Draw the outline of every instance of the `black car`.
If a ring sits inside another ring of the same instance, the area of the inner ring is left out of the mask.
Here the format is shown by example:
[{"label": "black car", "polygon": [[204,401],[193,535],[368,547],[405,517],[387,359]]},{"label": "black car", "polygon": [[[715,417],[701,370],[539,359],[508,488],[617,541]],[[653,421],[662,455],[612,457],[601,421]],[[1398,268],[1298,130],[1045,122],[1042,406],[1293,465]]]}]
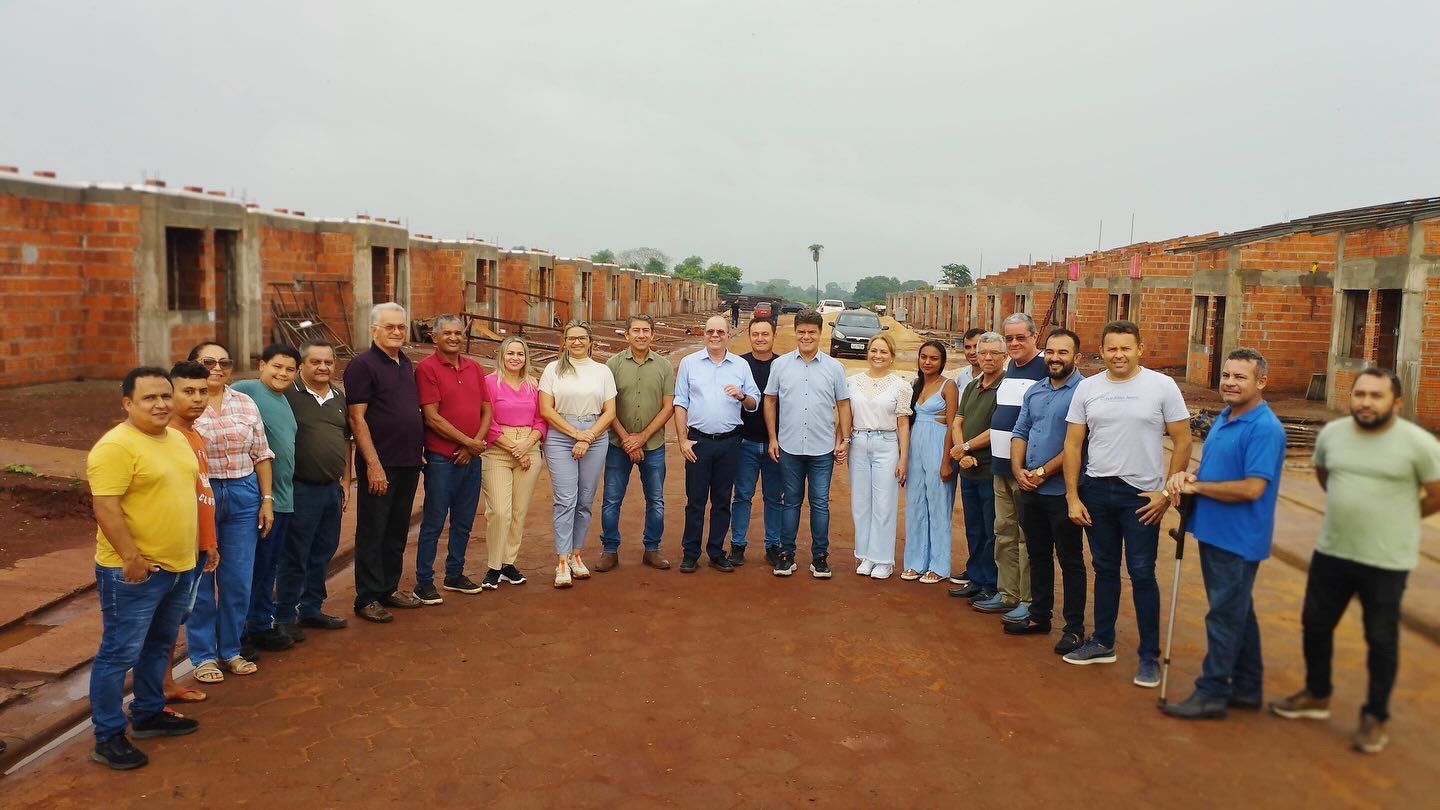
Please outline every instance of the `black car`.
[{"label": "black car", "polygon": [[888,327],[882,326],[879,317],[869,310],[845,310],[838,314],[832,326],[830,354],[836,357],[849,354],[860,357],[866,357],[869,339]]},{"label": "black car", "polygon": [[780,306],[779,311],[782,314],[786,314],[797,313],[805,309],[807,305],[802,303],[791,301],[793,302],[785,302]]}]

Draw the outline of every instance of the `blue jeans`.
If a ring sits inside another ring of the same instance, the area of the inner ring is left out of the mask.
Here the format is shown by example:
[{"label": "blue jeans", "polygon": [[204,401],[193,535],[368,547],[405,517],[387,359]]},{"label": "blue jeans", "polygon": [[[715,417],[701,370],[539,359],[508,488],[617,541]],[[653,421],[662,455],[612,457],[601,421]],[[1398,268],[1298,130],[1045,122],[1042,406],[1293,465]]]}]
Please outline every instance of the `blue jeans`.
[{"label": "blue jeans", "polygon": [[632,468],[639,466],[645,505],[643,544],[646,551],[658,551],[663,538],[665,506],[663,488],[666,471],[665,449],[664,445],[644,452],[641,462],[634,462],[620,446],[611,444],[608,448],[605,463],[600,536],[604,552],[617,553],[621,543],[619,525],[621,504],[627,490]]},{"label": "blue jeans", "polygon": [[133,669],[134,700],[131,709],[132,717],[144,718],[160,713],[165,707],[163,682],[179,627],[189,607],[194,579],[192,572],[173,573],[163,570],[151,572],[144,582],[132,584],[124,580],[122,569],[96,566],[95,570],[103,627],[99,648],[92,664],[89,689],[95,738],[99,743],[125,731],[127,723],[123,708],[126,672]]},{"label": "blue jeans", "polygon": [[201,574],[193,611],[186,623],[187,643],[190,660],[196,666],[207,661],[226,661],[240,654],[240,638],[246,622],[258,535],[256,530],[260,497],[256,475],[252,474],[240,479],[210,479],[216,502],[217,543],[221,562],[214,572]]},{"label": "blue jeans", "polygon": [[747,545],[752,504],[758,478],[760,480],[764,505],[764,543],[767,548],[779,546],[784,515],[783,508],[783,486],[779,465],[769,457],[767,444],[742,439],[731,509],[731,546],[741,548]]},{"label": "blue jeans", "polygon": [[959,481],[968,552],[966,570],[972,583],[988,592],[996,592],[998,584],[998,570],[994,555],[995,532],[994,534],[995,516],[993,480],[989,478],[971,479],[960,477]]},{"label": "blue jeans", "polygon": [[247,620],[247,633],[252,634],[271,629],[275,623],[275,588],[279,565],[284,552],[288,531],[292,521],[292,513],[275,513],[271,531],[268,536],[260,537],[257,532],[257,542],[253,566],[249,612]]},{"label": "blue jeans", "polygon": [[780,467],[784,490],[783,521],[781,535],[782,552],[796,553],[801,501],[808,496],[810,512],[811,553],[813,559],[825,558],[828,554],[829,494],[834,462],[834,453],[815,456],[789,454],[782,449],[780,453]]},{"label": "blue jeans", "polygon": [[[580,459],[575,459],[571,453],[576,441],[561,431],[552,428],[547,433],[542,446],[546,466],[551,476],[553,504],[554,549],[557,556],[569,556],[582,548],[591,523],[595,495],[602,480],[608,449],[608,431],[597,437]],[[576,416],[564,415],[570,425],[581,430],[588,430],[598,420],[595,415]]]},{"label": "blue jeans", "polygon": [[317,484],[294,480],[294,507],[282,560],[276,580],[275,619],[278,624],[293,624],[302,619],[319,615],[327,595],[326,584],[329,564],[338,547],[344,495],[340,481]]},{"label": "blue jeans", "polygon": [[471,458],[467,464],[457,466],[449,456],[426,450],[425,455],[423,515],[416,548],[415,578],[417,584],[432,583],[439,536],[449,515],[449,532],[445,572],[446,578],[459,577],[464,573],[466,551],[472,526],[479,503],[482,475],[482,463],[479,457]]},{"label": "blue jeans", "polygon": [[1234,693],[1247,697],[1259,697],[1263,690],[1263,669],[1258,622],[1253,608],[1252,591],[1259,564],[1226,550],[1202,542],[1198,544],[1201,569],[1209,605],[1205,620],[1207,635],[1207,651],[1202,664],[1202,673],[1196,682],[1196,692],[1208,698],[1225,701]]},{"label": "blue jeans", "polygon": [[1154,659],[1159,657],[1159,630],[1160,596],[1155,574],[1159,532],[1159,523],[1147,526],[1141,523],[1136,511],[1146,503],[1139,490],[1117,478],[1081,478],[1080,496],[1093,524],[1087,531],[1095,574],[1094,639],[1108,647],[1115,646],[1115,627],[1118,616],[1121,589],[1120,570],[1122,551],[1129,576],[1139,634],[1138,657]]}]

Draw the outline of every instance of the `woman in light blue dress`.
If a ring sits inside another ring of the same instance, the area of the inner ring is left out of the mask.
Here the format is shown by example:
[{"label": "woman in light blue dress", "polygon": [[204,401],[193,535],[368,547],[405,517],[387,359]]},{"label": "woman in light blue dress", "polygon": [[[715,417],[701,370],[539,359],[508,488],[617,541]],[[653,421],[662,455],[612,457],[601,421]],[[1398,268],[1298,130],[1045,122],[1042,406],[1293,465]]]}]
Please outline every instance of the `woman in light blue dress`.
[{"label": "woman in light blue dress", "polygon": [[923,343],[918,353],[917,378],[913,384],[912,403],[913,416],[906,484],[906,507],[904,569],[900,579],[930,584],[941,582],[949,576],[951,568],[951,520],[956,491],[955,473],[950,458],[950,427],[958,407],[958,391],[954,382],[942,376],[948,355],[944,344],[936,339]]}]

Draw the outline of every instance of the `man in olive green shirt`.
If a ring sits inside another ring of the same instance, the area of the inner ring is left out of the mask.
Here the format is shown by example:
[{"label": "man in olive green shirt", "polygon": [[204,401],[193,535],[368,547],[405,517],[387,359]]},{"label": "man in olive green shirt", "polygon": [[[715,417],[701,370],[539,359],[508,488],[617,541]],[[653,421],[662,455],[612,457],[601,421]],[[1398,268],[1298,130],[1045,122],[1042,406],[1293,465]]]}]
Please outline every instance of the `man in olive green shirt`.
[{"label": "man in olive green shirt", "polygon": [[616,568],[621,540],[619,529],[620,508],[634,467],[639,465],[642,488],[646,504],[643,535],[644,553],[642,563],[661,569],[670,568],[659,549],[664,529],[664,485],[665,471],[664,425],[671,418],[675,384],[675,371],[670,362],[650,350],[653,333],[653,320],[648,314],[630,316],[625,334],[630,348],[611,357],[607,362],[616,383],[616,418],[611,427],[602,501],[601,539],[603,550],[594,570],[604,572]]}]

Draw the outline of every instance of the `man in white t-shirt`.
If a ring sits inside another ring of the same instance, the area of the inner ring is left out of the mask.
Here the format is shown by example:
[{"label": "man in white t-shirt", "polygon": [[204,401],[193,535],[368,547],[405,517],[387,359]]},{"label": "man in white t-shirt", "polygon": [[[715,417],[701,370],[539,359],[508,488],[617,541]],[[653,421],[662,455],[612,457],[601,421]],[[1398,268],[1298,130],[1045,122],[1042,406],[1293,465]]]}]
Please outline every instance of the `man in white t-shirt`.
[{"label": "man in white t-shirt", "polygon": [[[1131,321],[1112,321],[1102,329],[1102,352],[1108,369],[1079,383],[1068,411],[1063,466],[1070,520],[1086,528],[1095,574],[1094,633],[1084,645],[1062,657],[1069,664],[1115,663],[1115,627],[1120,601],[1120,560],[1123,552],[1130,579],[1140,639],[1136,686],[1159,686],[1159,629],[1160,595],[1154,572],[1161,520],[1171,504],[1164,485],[1171,475],[1186,470],[1191,444],[1188,409],[1174,379],[1138,365],[1143,352],[1139,328]],[[1175,447],[1168,468],[1163,459],[1162,439],[1168,433]],[[1087,453],[1082,470],[1082,451]]]}]

